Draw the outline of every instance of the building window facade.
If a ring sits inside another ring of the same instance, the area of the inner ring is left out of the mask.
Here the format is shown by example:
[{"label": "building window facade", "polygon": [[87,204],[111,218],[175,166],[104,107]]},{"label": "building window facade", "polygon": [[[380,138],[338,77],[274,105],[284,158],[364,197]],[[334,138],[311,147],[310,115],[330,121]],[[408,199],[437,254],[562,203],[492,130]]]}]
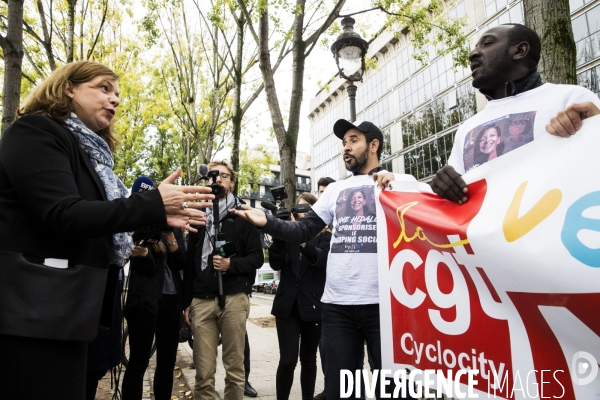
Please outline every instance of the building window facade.
[{"label": "building window facade", "polygon": [[573,20],[573,32],[577,50],[577,65],[578,67],[591,61],[599,57],[600,55],[600,5],[592,8]]},{"label": "building window facade", "polygon": [[[378,71],[368,71],[364,83],[357,88],[357,120],[368,120],[380,127],[386,136],[385,145],[381,160],[383,167],[394,172],[411,174],[420,180],[429,181],[440,168],[446,165],[452,148],[455,133],[461,123],[476,114],[485,104],[483,96],[477,96],[471,82],[470,68],[454,67],[451,56],[438,56],[435,48],[429,45],[430,60],[425,66],[410,56],[415,52],[410,45],[406,45],[389,58],[381,57]],[[600,95],[600,0],[570,0],[573,30],[577,48],[578,84]],[[347,114],[349,100],[345,99],[317,119],[312,127],[314,164],[313,182],[326,175],[338,179],[349,175],[339,169],[343,166],[340,159],[341,148],[338,140],[332,133],[333,122]],[[449,18],[475,17],[466,13],[466,9],[481,7],[485,10],[485,19],[469,24],[471,44],[475,43],[487,29],[506,23],[525,23],[522,1],[512,2],[508,0],[464,0],[447,12]]]}]

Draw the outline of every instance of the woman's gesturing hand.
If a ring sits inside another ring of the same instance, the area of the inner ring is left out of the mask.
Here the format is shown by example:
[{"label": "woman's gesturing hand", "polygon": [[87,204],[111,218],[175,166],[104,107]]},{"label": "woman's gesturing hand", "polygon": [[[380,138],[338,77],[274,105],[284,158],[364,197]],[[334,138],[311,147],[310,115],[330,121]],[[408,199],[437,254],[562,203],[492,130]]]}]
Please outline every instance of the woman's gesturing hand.
[{"label": "woman's gesturing hand", "polygon": [[180,186],[172,184],[181,174],[180,166],[176,171],[162,182],[158,187],[164,206],[167,217],[167,222],[169,226],[183,228],[196,232],[197,231],[188,225],[202,225],[206,222],[205,213],[199,210],[208,207],[212,207],[212,202],[206,202],[215,198],[211,193],[211,188],[202,186]]}]

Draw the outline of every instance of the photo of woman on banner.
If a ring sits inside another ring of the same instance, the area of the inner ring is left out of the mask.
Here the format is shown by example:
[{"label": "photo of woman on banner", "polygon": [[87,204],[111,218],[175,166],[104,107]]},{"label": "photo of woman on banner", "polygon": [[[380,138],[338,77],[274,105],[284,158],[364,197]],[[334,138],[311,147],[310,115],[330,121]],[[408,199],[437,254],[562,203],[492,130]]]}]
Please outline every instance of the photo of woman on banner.
[{"label": "photo of woman on banner", "polygon": [[[374,209],[371,208],[367,203],[368,199],[367,196],[363,190],[357,190],[352,193],[351,197],[347,201],[347,210],[351,209],[350,213],[354,210],[354,217],[361,217],[369,215],[375,215]],[[353,218],[353,223],[360,223],[360,218]]]},{"label": "photo of woman on banner", "polygon": [[500,127],[495,124],[493,125],[484,127],[476,138],[474,149],[474,164],[479,165],[483,164],[503,154],[504,148],[504,144],[502,141],[502,135]]},{"label": "photo of woman on banner", "polygon": [[337,201],[336,216],[338,227],[334,240],[335,244],[332,248],[332,252],[354,252],[358,253],[367,252],[376,252],[376,215],[374,199],[374,192],[372,186],[358,186],[360,187],[350,188],[341,192]]}]

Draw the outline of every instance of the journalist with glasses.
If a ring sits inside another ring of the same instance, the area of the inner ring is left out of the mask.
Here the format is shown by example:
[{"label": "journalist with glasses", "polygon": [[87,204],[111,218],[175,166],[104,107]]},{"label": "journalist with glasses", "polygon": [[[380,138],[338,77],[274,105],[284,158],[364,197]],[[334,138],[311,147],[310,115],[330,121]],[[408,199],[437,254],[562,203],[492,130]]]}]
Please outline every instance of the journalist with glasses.
[{"label": "journalist with glasses", "polygon": [[[197,233],[190,233],[188,245],[187,264],[184,274],[184,300],[186,323],[190,324],[189,315],[192,317],[194,340],[193,356],[196,369],[194,396],[195,400],[214,400],[217,348],[221,334],[223,364],[226,372],[224,397],[229,400],[243,400],[245,385],[244,351],[245,347],[246,323],[250,308],[249,295],[256,276],[256,270],[262,266],[264,259],[259,233],[256,227],[243,219],[229,213],[229,210],[240,206],[240,201],[232,192],[238,175],[228,161],[213,161],[208,166],[208,177],[214,177],[217,186],[212,189],[224,194],[218,203],[219,210],[218,224],[213,213],[208,213],[206,226],[199,228]],[[220,304],[219,284],[221,283],[224,302]]]}]

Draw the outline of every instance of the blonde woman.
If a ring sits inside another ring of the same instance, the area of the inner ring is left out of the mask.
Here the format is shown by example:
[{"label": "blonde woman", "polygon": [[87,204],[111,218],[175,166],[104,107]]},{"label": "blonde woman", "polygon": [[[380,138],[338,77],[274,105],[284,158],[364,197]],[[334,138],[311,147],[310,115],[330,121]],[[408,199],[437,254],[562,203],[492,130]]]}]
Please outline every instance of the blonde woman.
[{"label": "blonde woman", "polygon": [[4,133],[0,142],[0,301],[0,381],[2,398],[26,400],[32,399],[84,399],[87,343],[94,340],[100,324],[110,327],[117,279],[110,271],[121,267],[130,254],[132,242],[128,233],[140,227],[167,224],[178,227],[204,223],[204,213],[193,209],[207,206],[195,201],[212,199],[205,187],[178,187],[172,184],[180,171],[170,176],[157,190],[126,199],[126,189],[112,171],[113,163],[112,153],[118,144],[112,123],[120,103],[118,77],[112,70],[96,62],[81,61],[67,64],[56,70],[31,93],[19,111],[18,119]]}]

